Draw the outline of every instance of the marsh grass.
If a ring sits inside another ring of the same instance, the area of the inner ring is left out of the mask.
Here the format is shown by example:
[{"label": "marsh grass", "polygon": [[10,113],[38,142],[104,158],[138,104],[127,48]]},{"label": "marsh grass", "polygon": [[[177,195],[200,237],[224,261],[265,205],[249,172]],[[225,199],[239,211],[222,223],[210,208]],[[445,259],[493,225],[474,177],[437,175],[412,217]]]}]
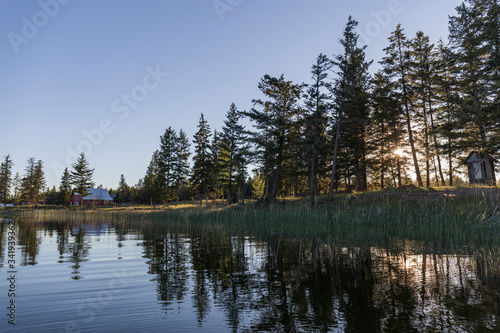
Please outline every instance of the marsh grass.
[{"label": "marsh grass", "polygon": [[253,205],[237,206],[187,204],[175,206],[153,208],[149,206],[88,209],[53,209],[25,210],[5,212],[12,216],[33,221],[123,223],[123,222],[160,224],[183,230],[194,228],[208,228],[235,235],[255,235],[269,237],[310,238],[320,239],[343,246],[378,246],[385,247],[396,241],[418,242],[431,249],[456,252],[473,248],[487,248],[498,249],[500,244],[500,194],[499,190],[485,191],[478,189],[455,195],[441,195],[437,201],[426,196],[407,197],[407,193],[379,193],[375,195],[354,194],[337,196],[333,204],[310,207],[305,200],[296,200],[285,205],[262,207]]}]

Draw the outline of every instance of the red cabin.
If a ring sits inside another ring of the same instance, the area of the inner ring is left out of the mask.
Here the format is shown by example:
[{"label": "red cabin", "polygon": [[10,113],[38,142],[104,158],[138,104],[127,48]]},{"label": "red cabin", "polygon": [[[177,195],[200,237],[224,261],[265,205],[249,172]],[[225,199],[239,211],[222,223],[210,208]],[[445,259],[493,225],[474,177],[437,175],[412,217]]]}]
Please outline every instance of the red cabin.
[{"label": "red cabin", "polygon": [[113,200],[106,189],[96,188],[98,189],[87,189],[87,196],[83,197],[77,192],[73,191],[70,200],[70,204],[73,206],[78,206],[82,205],[89,206],[100,206],[109,204],[113,204]]}]

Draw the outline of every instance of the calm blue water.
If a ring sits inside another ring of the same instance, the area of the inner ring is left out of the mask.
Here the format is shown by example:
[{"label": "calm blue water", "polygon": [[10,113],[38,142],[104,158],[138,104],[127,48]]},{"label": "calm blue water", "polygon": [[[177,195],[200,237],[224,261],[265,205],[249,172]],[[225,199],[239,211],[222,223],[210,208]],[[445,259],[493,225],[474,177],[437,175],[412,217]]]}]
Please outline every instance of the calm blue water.
[{"label": "calm blue water", "polygon": [[[499,332],[500,295],[499,291],[498,260],[487,255],[465,255],[421,253],[410,250],[398,252],[375,248],[339,248],[309,240],[286,239],[264,240],[249,236],[224,235],[220,230],[200,230],[181,233],[150,223],[135,224],[61,223],[40,223],[16,221],[15,230],[16,243],[14,273],[9,273],[8,219],[0,223],[0,306],[2,310],[0,332],[230,332],[253,331],[414,332],[454,331]],[[10,301],[15,300],[15,326],[8,323]],[[11,274],[15,276],[15,296],[9,296]]]}]

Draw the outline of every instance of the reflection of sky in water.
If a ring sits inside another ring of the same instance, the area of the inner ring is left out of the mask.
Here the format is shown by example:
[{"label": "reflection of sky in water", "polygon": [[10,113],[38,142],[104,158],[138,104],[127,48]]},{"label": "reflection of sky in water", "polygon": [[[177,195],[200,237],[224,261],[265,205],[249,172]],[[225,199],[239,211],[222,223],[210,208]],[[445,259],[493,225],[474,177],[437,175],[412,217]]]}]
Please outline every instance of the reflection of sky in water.
[{"label": "reflection of sky in water", "polygon": [[[247,236],[225,236],[221,230],[178,232],[145,224],[138,226],[124,224],[24,223],[17,222],[16,274],[17,331],[34,332],[55,330],[86,331],[213,331],[251,330],[260,331],[306,330],[357,331],[369,328],[374,331],[416,330],[421,331],[429,328],[445,331],[498,330],[498,257],[424,254],[409,249],[401,253],[378,248],[335,248],[327,244],[289,239],[263,241]],[[0,273],[0,307],[8,305],[6,271],[6,227],[1,234]],[[13,329],[2,319],[0,326],[2,332]]]}]

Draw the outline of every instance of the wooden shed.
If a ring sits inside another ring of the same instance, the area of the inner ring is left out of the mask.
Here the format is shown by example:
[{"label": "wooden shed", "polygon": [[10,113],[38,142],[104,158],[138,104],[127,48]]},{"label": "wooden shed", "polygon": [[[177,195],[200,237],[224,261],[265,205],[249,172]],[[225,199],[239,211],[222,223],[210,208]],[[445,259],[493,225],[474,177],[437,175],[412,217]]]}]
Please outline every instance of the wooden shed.
[{"label": "wooden shed", "polygon": [[476,184],[496,185],[495,166],[496,160],[487,153],[471,152],[467,158],[465,162],[468,167],[469,181],[471,185]]}]

